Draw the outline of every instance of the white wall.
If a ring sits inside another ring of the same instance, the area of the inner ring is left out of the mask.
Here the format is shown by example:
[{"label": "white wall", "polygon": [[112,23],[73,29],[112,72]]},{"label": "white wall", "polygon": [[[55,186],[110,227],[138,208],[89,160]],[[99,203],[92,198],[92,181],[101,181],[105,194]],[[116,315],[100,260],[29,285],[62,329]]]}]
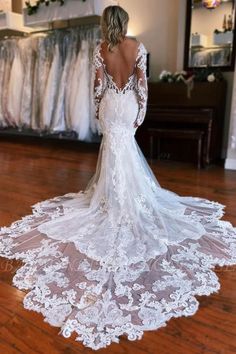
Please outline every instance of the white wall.
[{"label": "white wall", "polygon": [[0,0],[0,10],[7,11],[11,11],[12,9],[12,7],[11,0]]},{"label": "white wall", "polygon": [[133,35],[139,40],[143,42],[150,54],[150,63],[151,81],[156,81],[161,70],[165,69],[170,70],[176,70],[177,63],[178,37],[178,29],[179,11],[180,3],[186,0],[120,0],[119,5],[123,7],[128,12],[130,16],[129,34]]}]

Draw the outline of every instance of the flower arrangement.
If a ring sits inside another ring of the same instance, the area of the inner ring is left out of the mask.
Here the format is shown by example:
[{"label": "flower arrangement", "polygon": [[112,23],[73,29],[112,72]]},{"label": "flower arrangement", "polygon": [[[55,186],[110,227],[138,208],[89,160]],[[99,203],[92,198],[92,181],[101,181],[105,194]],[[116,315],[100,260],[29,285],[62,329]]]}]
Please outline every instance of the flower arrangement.
[{"label": "flower arrangement", "polygon": [[[32,15],[36,13],[38,10],[41,4],[44,4],[49,7],[50,3],[57,2],[61,5],[59,6],[63,6],[65,2],[65,0],[38,0],[32,5],[30,1],[25,1],[25,4],[27,8],[27,11],[28,15]],[[87,0],[80,0],[84,2]]]},{"label": "flower arrangement", "polygon": [[197,69],[190,71],[178,71],[174,73],[168,72],[170,71],[163,70],[159,76],[159,82],[174,83],[179,83],[184,82],[187,86],[187,95],[189,99],[191,96],[191,92],[194,86],[194,82],[207,82],[211,83],[217,81],[222,81],[224,78],[221,71],[219,69],[213,70],[209,68],[204,68],[199,70],[195,70]]},{"label": "flower arrangement", "polygon": [[209,68],[204,68],[202,69],[197,69],[199,70],[194,69],[191,71],[178,71],[174,73],[172,73],[169,71],[163,70],[159,76],[159,81],[164,82],[174,83],[175,82],[182,82],[186,83],[194,81],[209,82],[222,81],[224,78],[221,71],[218,69],[213,70]]}]

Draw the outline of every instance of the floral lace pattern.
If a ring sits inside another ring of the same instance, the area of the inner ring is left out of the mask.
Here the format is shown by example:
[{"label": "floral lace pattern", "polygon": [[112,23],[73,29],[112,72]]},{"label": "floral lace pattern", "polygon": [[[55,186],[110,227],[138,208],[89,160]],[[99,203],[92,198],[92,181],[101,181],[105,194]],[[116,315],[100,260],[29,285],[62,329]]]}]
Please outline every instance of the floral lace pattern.
[{"label": "floral lace pattern", "polygon": [[95,76],[94,81],[94,98],[95,114],[98,119],[99,112],[99,108],[100,102],[102,98],[105,87],[104,77],[103,72],[103,60],[100,54],[100,49],[99,44],[95,49],[93,57],[93,61],[94,75]]},{"label": "floral lace pattern", "polygon": [[141,42],[138,47],[138,52],[135,65],[134,73],[130,75],[126,83],[123,88],[118,88],[118,87],[113,78],[107,71],[106,66],[103,59],[101,55],[101,43],[95,48],[94,55],[93,63],[95,68],[95,74],[94,97],[95,110],[97,117],[98,115],[100,103],[106,89],[111,90],[117,94],[124,94],[128,91],[135,91],[137,95],[139,110],[136,122],[138,126],[141,125],[145,117],[146,112],[147,98],[147,80],[146,76],[147,64],[147,52],[143,44]]},{"label": "floral lace pattern", "polygon": [[[9,258],[21,259],[26,264],[18,269],[13,279],[13,284],[20,289],[25,289],[29,291],[24,299],[24,307],[29,310],[33,310],[42,314],[47,322],[53,326],[61,327],[60,334],[67,338],[74,332],[78,333],[75,340],[82,341],[84,345],[96,350],[118,341],[120,335],[126,334],[129,340],[141,339],[143,331],[156,329],[164,326],[171,317],[188,316],[193,315],[197,310],[199,304],[194,295],[207,295],[219,290],[220,286],[216,275],[211,269],[216,265],[230,265],[236,263],[236,230],[227,222],[218,220],[213,233],[212,224],[216,214],[222,213],[222,206],[217,203],[207,203],[210,211],[212,207],[215,211],[206,227],[206,235],[199,240],[186,239],[177,245],[168,245],[168,251],[155,259],[141,260],[129,266],[121,264],[107,264],[93,260],[77,250],[73,243],[65,243],[48,238],[37,231],[37,226],[49,219],[55,220],[66,214],[70,214],[74,209],[66,205],[71,204],[84,193],[70,193],[63,196],[35,204],[33,208],[33,214],[27,216],[7,227],[1,228],[0,249],[0,255]],[[145,209],[145,196],[140,196],[136,201],[144,212],[151,213]],[[101,211],[106,213],[107,207],[105,201],[101,201]],[[204,203],[202,199],[197,199],[200,208]]]},{"label": "floral lace pattern", "polygon": [[136,76],[137,74],[137,90],[139,106],[139,114],[137,118],[137,124],[140,125],[143,123],[145,117],[146,111],[148,93],[146,73],[147,67],[147,57],[146,59],[147,52],[143,44],[139,44],[137,60],[136,64],[137,70]]},{"label": "floral lace pattern", "polygon": [[[236,229],[228,222],[220,220],[223,214],[224,206],[216,202],[194,197],[183,197],[161,188],[145,159],[135,140],[134,122],[137,117],[141,119],[136,88],[132,77],[122,93],[116,91],[111,79],[102,77],[102,71],[99,76],[96,99],[100,100],[99,109],[99,118],[103,135],[95,174],[89,182],[85,190],[77,193],[70,193],[40,202],[32,206],[33,212],[8,226],[0,228],[0,255],[12,259],[21,259],[25,264],[16,272],[12,283],[20,289],[29,290],[24,299],[24,308],[41,313],[52,326],[60,327],[60,334],[67,338],[76,331],[78,341],[82,341],[84,345],[97,350],[119,340],[119,336],[126,334],[129,340],[141,339],[144,331],[160,328],[172,317],[193,315],[198,309],[197,295],[208,295],[218,290],[220,286],[212,267],[236,264]],[[141,45],[136,66],[143,72],[145,64],[143,47]],[[98,71],[102,68],[101,59],[94,57]],[[103,93],[104,81],[109,85]],[[146,99],[145,91],[140,97]]]}]

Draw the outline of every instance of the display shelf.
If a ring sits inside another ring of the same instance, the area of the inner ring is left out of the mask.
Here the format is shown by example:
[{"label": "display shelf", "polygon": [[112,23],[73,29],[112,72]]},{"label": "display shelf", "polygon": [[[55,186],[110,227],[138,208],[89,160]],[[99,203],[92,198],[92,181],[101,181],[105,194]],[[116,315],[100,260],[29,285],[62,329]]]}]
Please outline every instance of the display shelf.
[{"label": "display shelf", "polygon": [[24,24],[31,27],[40,26],[50,26],[50,24],[59,21],[65,21],[78,19],[83,18],[90,18],[96,16],[101,16],[102,13],[105,7],[111,5],[116,5],[118,1],[114,0],[86,0],[85,2],[78,0],[67,0],[63,6],[59,6],[57,2],[53,3],[48,6],[41,5],[36,13],[32,15],[28,15],[27,8],[24,8],[23,11]]},{"label": "display shelf", "polygon": [[216,45],[229,45],[233,43],[233,31],[225,31],[227,32],[219,33],[214,33],[213,38],[213,43]]},{"label": "display shelf", "polygon": [[203,50],[216,49],[227,48],[231,48],[232,46],[232,44],[223,44],[225,45],[221,44],[223,45],[207,46],[208,47],[196,46],[190,47],[191,50]]},{"label": "display shelf", "polygon": [[30,33],[34,30],[32,28],[28,27],[23,24],[23,18],[21,14],[14,13],[14,12],[7,11],[5,12],[0,12],[0,32],[1,36],[5,35],[16,34],[26,33]]}]

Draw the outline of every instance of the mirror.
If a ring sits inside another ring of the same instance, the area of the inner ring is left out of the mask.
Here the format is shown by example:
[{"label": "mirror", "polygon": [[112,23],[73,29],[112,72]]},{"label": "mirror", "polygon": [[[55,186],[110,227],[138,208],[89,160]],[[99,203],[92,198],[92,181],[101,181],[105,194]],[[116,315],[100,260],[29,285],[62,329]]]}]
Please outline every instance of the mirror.
[{"label": "mirror", "polygon": [[235,0],[187,0],[187,7],[186,28],[185,43],[184,70],[199,69],[207,67],[220,69],[224,71],[233,71],[235,62],[235,18]]}]

